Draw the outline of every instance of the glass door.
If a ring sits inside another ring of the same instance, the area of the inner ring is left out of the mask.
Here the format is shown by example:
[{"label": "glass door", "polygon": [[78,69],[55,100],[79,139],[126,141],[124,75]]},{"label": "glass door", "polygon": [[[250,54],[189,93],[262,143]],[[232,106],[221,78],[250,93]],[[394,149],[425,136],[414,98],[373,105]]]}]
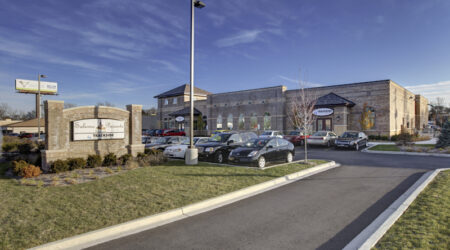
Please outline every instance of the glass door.
[{"label": "glass door", "polygon": [[316,131],[320,131],[323,130],[328,131],[332,131],[332,119],[330,118],[320,118],[316,120]]}]

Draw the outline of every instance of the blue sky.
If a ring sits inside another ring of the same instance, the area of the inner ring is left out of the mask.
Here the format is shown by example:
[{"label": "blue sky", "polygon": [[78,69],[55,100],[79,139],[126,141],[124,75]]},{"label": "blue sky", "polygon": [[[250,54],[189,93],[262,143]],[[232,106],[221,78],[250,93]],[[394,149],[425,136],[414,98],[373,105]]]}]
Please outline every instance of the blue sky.
[{"label": "blue sky", "polygon": [[[281,0],[204,0],[206,8],[196,10],[196,39],[195,80],[196,86],[214,93],[279,85],[285,85],[290,89],[298,88],[298,79],[308,82],[308,87],[385,79],[391,79],[417,93],[423,94],[431,99],[440,96],[450,101],[450,1],[442,0],[315,1]],[[57,99],[80,105],[92,105],[98,102],[109,101],[119,107],[132,103],[141,104],[146,108],[156,105],[154,95],[189,82],[189,50],[190,10],[189,0],[148,1],[104,0],[93,1],[45,0],[0,0],[0,96],[0,103],[6,102],[18,109],[26,111],[34,109],[34,96],[14,93],[14,78],[35,79],[39,73],[49,75],[48,81],[59,82],[59,95],[45,98]]]}]

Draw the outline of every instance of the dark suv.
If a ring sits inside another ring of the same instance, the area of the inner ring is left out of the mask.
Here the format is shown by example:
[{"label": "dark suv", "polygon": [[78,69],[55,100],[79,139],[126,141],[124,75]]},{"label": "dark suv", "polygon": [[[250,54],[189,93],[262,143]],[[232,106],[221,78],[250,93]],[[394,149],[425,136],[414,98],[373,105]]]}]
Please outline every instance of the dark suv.
[{"label": "dark suv", "polygon": [[258,138],[256,134],[252,132],[245,132],[241,133],[233,132],[227,132],[216,134],[210,138],[207,143],[196,145],[198,149],[198,156],[200,160],[204,160],[213,161],[218,163],[222,163],[227,160],[230,152],[234,149],[243,145],[247,141],[254,138]]}]

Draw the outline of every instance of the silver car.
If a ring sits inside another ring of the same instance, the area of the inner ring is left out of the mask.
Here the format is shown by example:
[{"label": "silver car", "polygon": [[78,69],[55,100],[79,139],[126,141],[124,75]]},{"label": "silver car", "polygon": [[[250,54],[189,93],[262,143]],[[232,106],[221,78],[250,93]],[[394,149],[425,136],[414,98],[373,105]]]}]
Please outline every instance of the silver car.
[{"label": "silver car", "polygon": [[334,132],[328,131],[318,131],[313,134],[307,139],[307,143],[311,145],[320,145],[330,147],[334,144],[337,137],[337,136]]},{"label": "silver car", "polygon": [[279,131],[271,130],[267,130],[263,132],[259,137],[262,138],[271,138],[275,137],[279,138],[283,138],[283,133]]}]

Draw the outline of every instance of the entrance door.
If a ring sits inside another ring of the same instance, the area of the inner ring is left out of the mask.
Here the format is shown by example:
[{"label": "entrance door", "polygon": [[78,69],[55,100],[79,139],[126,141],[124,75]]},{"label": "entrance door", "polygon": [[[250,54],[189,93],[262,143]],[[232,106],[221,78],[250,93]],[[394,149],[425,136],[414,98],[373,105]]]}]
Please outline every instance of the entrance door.
[{"label": "entrance door", "polygon": [[323,130],[328,131],[332,131],[332,119],[330,118],[318,118],[316,122],[316,130],[319,131]]}]

